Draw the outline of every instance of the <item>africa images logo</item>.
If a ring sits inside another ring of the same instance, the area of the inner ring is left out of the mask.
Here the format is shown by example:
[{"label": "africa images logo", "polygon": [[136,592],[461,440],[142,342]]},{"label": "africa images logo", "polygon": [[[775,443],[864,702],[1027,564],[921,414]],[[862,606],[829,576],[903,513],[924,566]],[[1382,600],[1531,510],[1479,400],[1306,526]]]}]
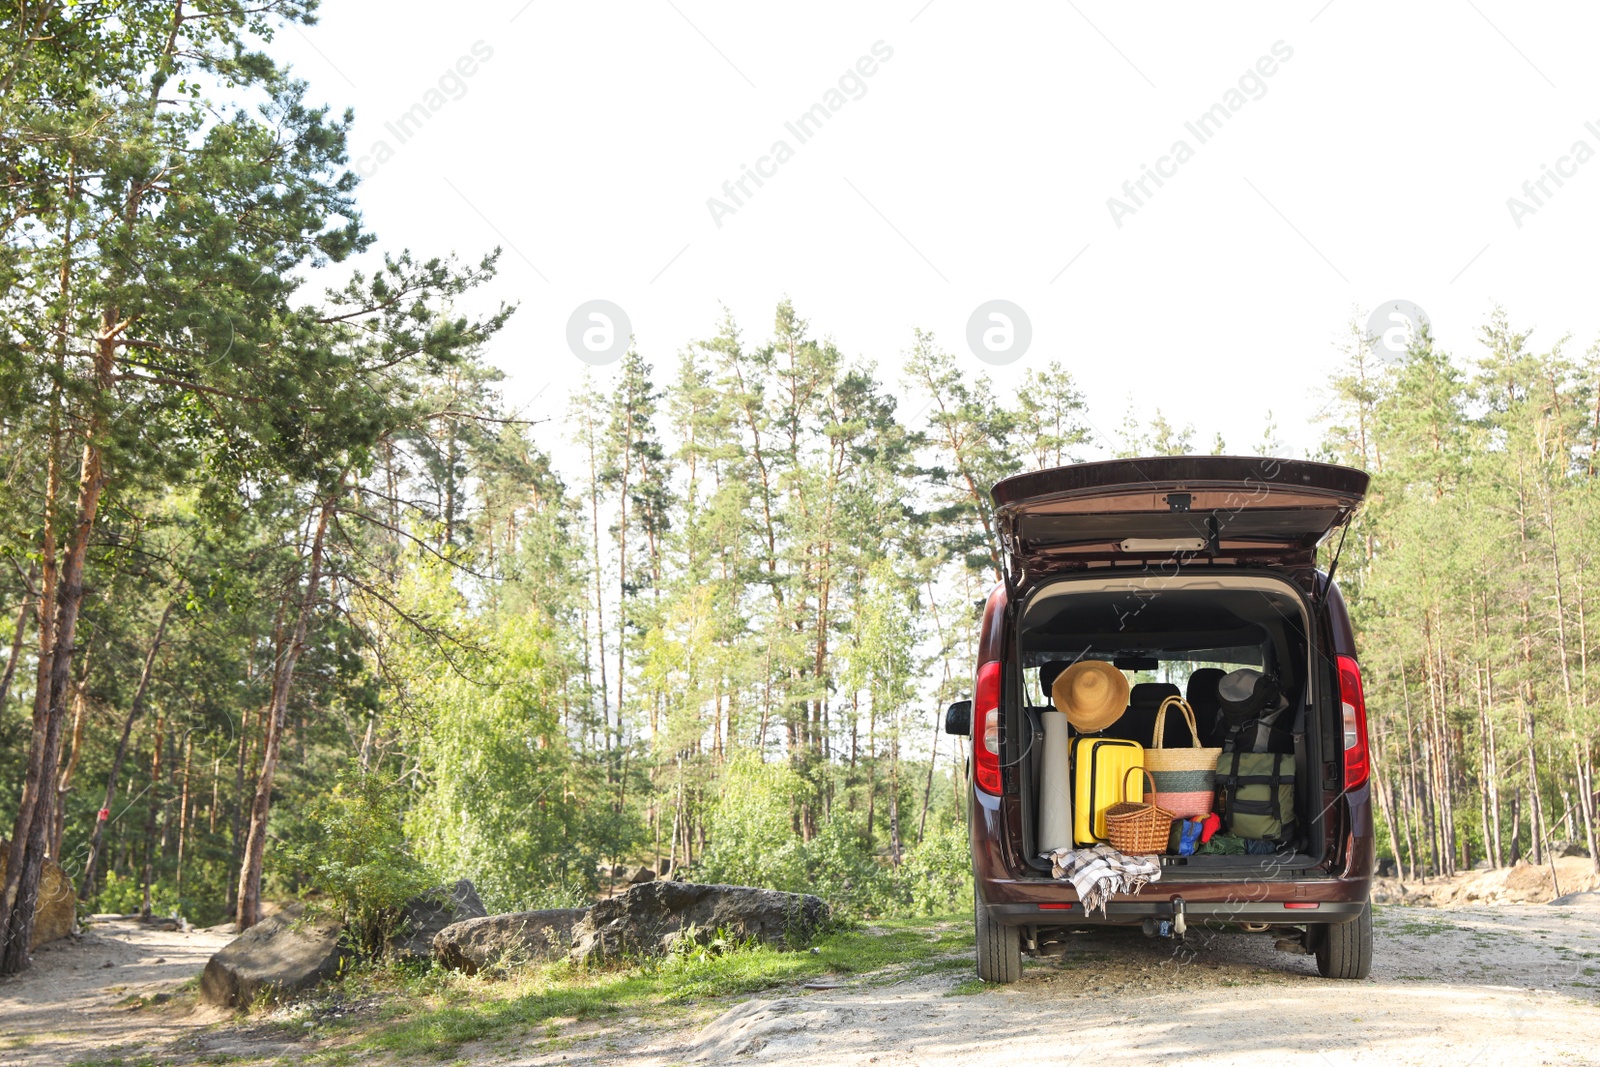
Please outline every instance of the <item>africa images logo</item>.
[{"label": "africa images logo", "polygon": [[468,92],[467,79],[473,77],[494,55],[493,48],[481,39],[471,44],[470,53],[459,56],[455,63],[440,74],[435,83],[424,92],[419,100],[391,121],[384,123],[384,128],[393,139],[393,145],[386,138],[375,141],[368,152],[356,158],[354,167],[362,177],[371,177],[379,168],[395,157],[397,149],[422,131],[429,122],[452,101],[460,101]]},{"label": "africa images logo", "polygon": [[1366,329],[1367,343],[1372,353],[1379,362],[1390,365],[1402,362],[1413,344],[1431,324],[1428,315],[1419,305],[1407,300],[1389,300],[1375,308],[1369,318]]},{"label": "africa images logo", "polygon": [[[1506,204],[1511,219],[1517,229],[1522,229],[1527,218],[1534,215],[1549,202],[1565,184],[1564,180],[1578,177],[1580,167],[1596,157],[1596,149],[1585,139],[1577,137],[1569,147],[1568,152],[1556,158],[1554,168],[1549,164],[1541,164],[1541,174],[1537,177],[1524,181],[1521,187],[1522,197],[1508,196]],[[1585,123],[1584,131],[1600,141],[1600,124],[1590,121]]]},{"label": "africa images logo", "polygon": [[774,141],[766,154],[757,158],[753,167],[742,163],[740,176],[723,182],[721,193],[725,199],[714,196],[708,198],[706,204],[712,220],[719,230],[723,225],[724,217],[735,214],[764,184],[764,180],[776,177],[779,167],[796,156],[796,146],[809,142],[851,100],[859,100],[867,94],[867,80],[878,72],[881,63],[888,63],[895,51],[883,39],[873,43],[869,55],[862,55],[838,77],[836,85],[824,91],[820,100],[793,120],[784,123],[784,128],[795,141],[795,146],[782,137]]},{"label": "africa images logo", "polygon": [[1294,49],[1281,39],[1270,46],[1270,55],[1263,55],[1237,79],[1236,85],[1227,89],[1218,101],[1183,127],[1194,138],[1195,146],[1183,138],[1176,139],[1167,153],[1157,158],[1154,165],[1142,164],[1140,177],[1124,181],[1121,191],[1127,199],[1111,196],[1106,201],[1112,222],[1120,229],[1126,216],[1135,215],[1167,180],[1176,177],[1180,166],[1190,161],[1196,154],[1196,145],[1203,145],[1220,133],[1228,121],[1252,100],[1259,100],[1267,94],[1269,79],[1294,56]]}]

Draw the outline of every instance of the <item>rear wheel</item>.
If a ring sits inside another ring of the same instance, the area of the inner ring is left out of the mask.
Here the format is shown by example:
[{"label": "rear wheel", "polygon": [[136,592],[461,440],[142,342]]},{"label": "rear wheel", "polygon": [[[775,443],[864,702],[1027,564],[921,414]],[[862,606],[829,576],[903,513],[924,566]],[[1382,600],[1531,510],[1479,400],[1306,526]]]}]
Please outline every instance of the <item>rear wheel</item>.
[{"label": "rear wheel", "polygon": [[1338,979],[1365,979],[1370,975],[1373,952],[1373,931],[1372,906],[1370,900],[1365,903],[1357,918],[1349,922],[1325,927],[1317,940],[1315,952],[1319,972],[1323,977]]},{"label": "rear wheel", "polygon": [[975,894],[976,969],[979,978],[987,983],[1004,984],[1016,982],[1021,977],[1021,954],[1020,929],[997,923],[990,917],[987,910]]}]

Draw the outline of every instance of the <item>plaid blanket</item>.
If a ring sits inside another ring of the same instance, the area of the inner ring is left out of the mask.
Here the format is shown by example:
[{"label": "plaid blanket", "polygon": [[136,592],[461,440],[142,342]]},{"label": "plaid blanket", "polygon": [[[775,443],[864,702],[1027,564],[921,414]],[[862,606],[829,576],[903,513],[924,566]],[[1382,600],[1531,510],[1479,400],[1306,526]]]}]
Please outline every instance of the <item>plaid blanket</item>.
[{"label": "plaid blanket", "polygon": [[1104,916],[1106,903],[1114,894],[1125,893],[1137,894],[1146,884],[1160,879],[1160,864],[1155,856],[1128,856],[1105,844],[1082,849],[1060,848],[1045,856],[1052,862],[1053,877],[1071,881],[1087,914],[1099,910]]}]

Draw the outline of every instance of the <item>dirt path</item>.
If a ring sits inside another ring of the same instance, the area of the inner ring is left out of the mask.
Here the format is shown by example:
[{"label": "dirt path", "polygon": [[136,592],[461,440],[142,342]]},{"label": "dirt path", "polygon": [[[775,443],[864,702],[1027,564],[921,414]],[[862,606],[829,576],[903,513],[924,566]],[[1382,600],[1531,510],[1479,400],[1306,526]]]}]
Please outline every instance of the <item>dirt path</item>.
[{"label": "dirt path", "polygon": [[[1076,934],[1063,957],[1030,963],[1015,987],[979,987],[962,959],[933,974],[903,982],[891,974],[869,975],[828,991],[776,990],[757,998],[704,1003],[670,1015],[599,1020],[547,1030],[495,1051],[463,1049],[464,1062],[525,1067],[579,1067],[583,1065],[780,1064],[784,1067],[1062,1067],[1069,1064],[1352,1065],[1600,1065],[1600,905],[1518,905],[1466,908],[1385,907],[1379,910],[1374,978],[1358,983],[1317,978],[1313,959],[1275,951],[1270,935],[1193,933],[1183,950],[1116,928]],[[128,997],[168,994],[196,974],[225,937],[148,930],[130,922],[99,926],[86,940],[45,948],[28,976],[0,983],[0,1067],[40,1067],[84,1060],[171,1063],[265,1059],[293,1063],[316,1053],[316,1045],[274,1044],[203,1009],[132,1010]]]},{"label": "dirt path", "polygon": [[1380,1065],[1600,1064],[1600,909],[1529,905],[1466,909],[1387,908],[1379,914],[1374,978],[1363,982],[1333,982],[1317,977],[1313,959],[1276,952],[1268,935],[1223,934],[1194,938],[1183,953],[1131,931],[1112,929],[1076,934],[1065,958],[1031,963],[1017,986],[973,992],[964,975],[938,976],[898,985],[769,997],[736,1005],[699,1030],[636,1045],[626,1061],[643,1067],[679,1063],[778,1063],[788,1067],[878,1064],[884,1067],[1062,1067],[1069,1064]]},{"label": "dirt path", "polygon": [[138,997],[151,1001],[167,996],[198,975],[209,956],[229,940],[229,936],[196,930],[187,932],[161,930],[130,921],[95,923],[81,939],[58,941],[40,948],[28,973],[0,981],[0,1067],[61,1067],[75,1060],[114,1057],[150,1047],[163,1047],[204,1021],[193,1015],[132,1011]]}]

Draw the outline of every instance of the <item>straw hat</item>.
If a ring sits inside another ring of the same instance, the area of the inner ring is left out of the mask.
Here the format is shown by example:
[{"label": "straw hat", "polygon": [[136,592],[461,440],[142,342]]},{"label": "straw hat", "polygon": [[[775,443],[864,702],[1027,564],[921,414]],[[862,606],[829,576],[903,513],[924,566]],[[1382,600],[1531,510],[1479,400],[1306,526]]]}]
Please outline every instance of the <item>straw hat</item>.
[{"label": "straw hat", "polygon": [[1110,663],[1098,660],[1083,660],[1074,664],[1058,676],[1052,686],[1052,701],[1056,709],[1066,714],[1069,723],[1080,732],[1092,733],[1112,725],[1124,712],[1128,704],[1130,688],[1126,676]]}]

